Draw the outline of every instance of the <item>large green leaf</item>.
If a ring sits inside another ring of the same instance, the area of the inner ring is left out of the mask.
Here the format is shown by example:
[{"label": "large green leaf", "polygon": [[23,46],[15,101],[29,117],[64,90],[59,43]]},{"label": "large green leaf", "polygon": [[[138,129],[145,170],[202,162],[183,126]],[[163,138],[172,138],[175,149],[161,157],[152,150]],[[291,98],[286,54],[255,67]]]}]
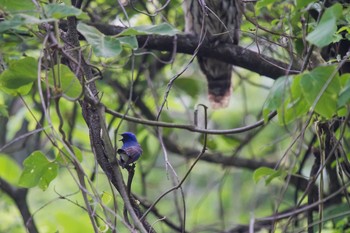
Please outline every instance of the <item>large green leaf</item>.
[{"label": "large green leaf", "polygon": [[50,4],[45,5],[45,12],[47,16],[47,17],[51,18],[50,17],[58,19],[63,18],[69,16],[79,16],[82,12],[81,10],[72,6],[65,5],[63,4],[52,3]]},{"label": "large green leaf", "polygon": [[23,94],[27,94],[30,89],[33,82],[37,79],[38,74],[37,65],[37,60],[31,57],[27,57],[20,60],[15,61],[11,62],[9,68],[3,72],[0,76],[0,89],[11,94],[17,94],[15,93]]},{"label": "large green leaf", "polygon": [[319,47],[323,47],[329,44],[333,41],[333,37],[337,30],[337,20],[342,14],[342,5],[338,3],[336,3],[331,7],[326,9],[320,20],[319,24],[316,27],[306,38],[309,42]]},{"label": "large green leaf", "polygon": [[118,36],[127,36],[146,35],[163,35],[172,36],[178,33],[179,31],[175,28],[170,25],[171,24],[164,23],[160,23],[162,24],[154,25],[145,25],[141,26],[131,27],[118,34]]},{"label": "large green leaf", "polygon": [[110,36],[106,36],[99,31],[95,28],[91,26],[87,25],[83,23],[79,23],[77,26],[78,31],[84,36],[90,45],[91,45],[96,56],[105,57],[112,57],[116,56],[120,54],[122,50],[121,43],[119,39]]},{"label": "large green leaf", "polygon": [[58,170],[58,163],[49,161],[44,154],[40,151],[35,151],[23,161],[24,169],[19,180],[19,185],[25,187],[29,188],[34,187],[38,185],[42,190],[46,190],[53,179],[57,176]]},{"label": "large green leaf", "polygon": [[276,110],[281,107],[281,106],[288,97],[290,93],[290,85],[292,80],[292,76],[285,76],[278,78],[274,83],[274,84],[271,88],[268,96],[264,104],[263,109],[263,113],[265,121],[266,121],[268,116],[270,112]]},{"label": "large green leaf", "polygon": [[300,85],[304,96],[306,100],[311,106],[315,106],[315,111],[321,115],[327,118],[331,118],[336,112],[337,108],[338,94],[340,91],[340,86],[339,77],[336,71],[336,66],[324,66],[322,67],[318,67],[311,71],[301,74]]},{"label": "large green leaf", "polygon": [[302,8],[306,6],[312,2],[314,2],[317,0],[296,0],[296,5],[297,9],[298,9]]},{"label": "large green leaf", "polygon": [[[79,97],[81,95],[82,91],[82,87],[79,81],[73,72],[67,66],[60,64],[62,65],[55,65],[53,69],[49,74],[49,80],[50,87],[55,89],[56,91],[62,93],[64,97],[65,96],[69,97],[71,99],[75,99]],[[57,86],[59,82],[60,86]],[[55,77],[55,81],[54,79],[53,77]]]},{"label": "large green leaf", "polygon": [[18,183],[18,180],[20,176],[21,170],[21,169],[15,160],[14,160],[7,155],[3,154],[0,154],[0,177],[4,179],[10,183],[15,185],[16,184]]},{"label": "large green leaf", "polygon": [[292,83],[290,87],[289,93],[284,103],[277,109],[279,122],[281,125],[285,125],[290,123],[296,120],[301,117],[307,113],[310,107],[310,105],[305,99],[302,93],[300,86],[300,81],[301,77],[302,76],[298,75],[293,78]]},{"label": "large green leaf", "polygon": [[13,12],[20,11],[24,11],[35,10],[35,6],[32,0],[22,0],[18,1],[12,0],[0,0],[0,9],[2,9],[6,11]]},{"label": "large green leaf", "polygon": [[0,32],[2,32],[6,31],[10,29],[16,29],[20,26],[26,26],[31,25],[44,23],[51,22],[54,20],[52,19],[40,19],[36,17],[26,14],[17,14],[12,17],[12,18],[4,20],[5,21],[0,22]]}]

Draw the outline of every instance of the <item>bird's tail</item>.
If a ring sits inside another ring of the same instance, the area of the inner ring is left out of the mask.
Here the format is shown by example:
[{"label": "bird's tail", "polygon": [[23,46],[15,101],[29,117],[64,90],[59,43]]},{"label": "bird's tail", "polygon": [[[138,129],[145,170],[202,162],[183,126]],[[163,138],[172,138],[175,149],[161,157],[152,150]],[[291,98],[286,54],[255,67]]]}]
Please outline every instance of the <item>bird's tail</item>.
[{"label": "bird's tail", "polygon": [[199,64],[202,71],[206,76],[208,84],[208,97],[211,104],[212,108],[216,109],[223,108],[227,107],[230,101],[231,93],[232,92],[231,83],[232,65],[227,63],[222,62],[215,59],[202,57],[198,57]]}]

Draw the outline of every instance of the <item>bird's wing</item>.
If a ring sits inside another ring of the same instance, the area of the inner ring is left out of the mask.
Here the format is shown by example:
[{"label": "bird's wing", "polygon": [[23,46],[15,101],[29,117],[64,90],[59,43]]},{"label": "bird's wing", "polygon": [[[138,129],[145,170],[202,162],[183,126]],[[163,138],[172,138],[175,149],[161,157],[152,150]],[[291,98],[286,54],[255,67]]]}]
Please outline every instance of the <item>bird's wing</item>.
[{"label": "bird's wing", "polygon": [[120,154],[121,158],[122,165],[124,166],[134,162],[141,156],[142,152],[142,150],[140,146],[132,146],[128,147],[119,149],[118,150],[117,152]]},{"label": "bird's wing", "polygon": [[130,146],[132,147],[128,147],[124,149],[124,150],[128,156],[129,158],[129,163],[133,163],[134,162],[141,156],[142,152],[142,150],[140,146]]}]

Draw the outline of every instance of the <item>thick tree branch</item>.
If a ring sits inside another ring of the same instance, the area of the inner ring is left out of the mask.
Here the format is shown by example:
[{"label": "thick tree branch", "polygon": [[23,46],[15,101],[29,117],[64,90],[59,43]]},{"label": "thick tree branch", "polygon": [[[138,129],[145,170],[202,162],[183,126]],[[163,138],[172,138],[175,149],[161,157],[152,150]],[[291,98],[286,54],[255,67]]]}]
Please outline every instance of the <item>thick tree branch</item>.
[{"label": "thick tree branch", "polygon": [[[218,59],[249,70],[268,77],[274,79],[287,74],[294,74],[299,72],[299,66],[296,64],[291,66],[287,64],[267,56],[233,44],[223,44],[213,47],[208,43],[204,42],[199,49],[198,54],[199,55]],[[155,50],[173,52],[175,47],[177,53],[193,54],[197,47],[199,39],[196,36],[188,34],[178,34],[175,36],[170,36],[148,35],[137,36],[137,40],[140,48],[151,49]],[[125,30],[125,28],[104,24],[91,24],[103,33],[107,35],[116,35]]]},{"label": "thick tree branch", "polygon": [[[89,129],[91,144],[94,153],[99,164],[111,182],[118,191],[123,199],[125,206],[134,222],[135,226],[142,232],[154,232],[154,230],[146,220],[141,222],[139,218],[142,214],[135,200],[128,196],[121,172],[117,166],[113,166],[112,161],[115,157],[114,148],[111,146],[109,137],[103,137],[106,133],[105,120],[101,114],[101,108],[97,106],[96,102],[98,102],[98,92],[94,82],[89,82],[85,87],[84,99],[80,100],[83,116]],[[81,55],[78,49],[79,48],[78,33],[76,27],[76,17],[68,17],[68,29],[64,38],[65,42],[65,47],[64,54],[69,62],[70,67],[77,75],[81,83],[84,84],[87,79],[89,81],[93,79],[93,74],[92,69]],[[92,222],[94,213],[89,213]]]}]

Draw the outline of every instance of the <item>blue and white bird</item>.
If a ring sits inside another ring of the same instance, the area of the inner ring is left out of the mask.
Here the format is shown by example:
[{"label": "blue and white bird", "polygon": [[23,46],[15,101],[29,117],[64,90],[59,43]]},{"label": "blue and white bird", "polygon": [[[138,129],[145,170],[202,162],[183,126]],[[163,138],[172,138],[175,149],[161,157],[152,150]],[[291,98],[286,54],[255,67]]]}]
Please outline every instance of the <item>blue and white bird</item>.
[{"label": "blue and white bird", "polygon": [[126,132],[121,134],[122,138],[123,139],[119,140],[123,142],[123,146],[119,149],[118,148],[117,152],[120,156],[120,162],[122,167],[124,168],[133,163],[137,161],[141,155],[143,151],[137,140],[135,135],[130,132]]}]

